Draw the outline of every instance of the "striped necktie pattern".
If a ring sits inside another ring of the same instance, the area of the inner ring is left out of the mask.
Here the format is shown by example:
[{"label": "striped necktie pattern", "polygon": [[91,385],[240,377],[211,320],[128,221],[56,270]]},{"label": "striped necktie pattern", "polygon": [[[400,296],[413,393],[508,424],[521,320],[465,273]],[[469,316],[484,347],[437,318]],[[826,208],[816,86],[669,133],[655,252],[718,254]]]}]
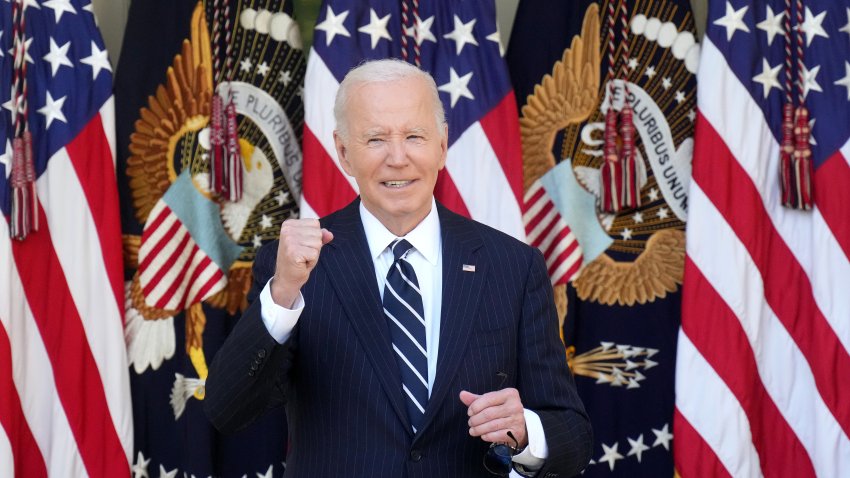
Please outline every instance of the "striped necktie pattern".
[{"label": "striped necktie pattern", "polygon": [[394,256],[394,261],[387,274],[383,298],[383,308],[390,329],[392,345],[401,374],[401,381],[408,413],[414,433],[418,430],[423,417],[428,398],[428,376],[424,311],[421,293],[414,269],[405,259],[406,254],[412,249],[412,245],[404,239],[396,239],[389,246]]}]

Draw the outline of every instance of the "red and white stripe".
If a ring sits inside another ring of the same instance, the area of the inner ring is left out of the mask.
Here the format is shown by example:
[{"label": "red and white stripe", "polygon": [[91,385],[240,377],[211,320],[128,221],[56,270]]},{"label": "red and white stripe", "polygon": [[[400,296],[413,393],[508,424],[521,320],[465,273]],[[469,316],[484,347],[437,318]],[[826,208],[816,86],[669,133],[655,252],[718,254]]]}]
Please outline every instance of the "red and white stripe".
[{"label": "red and white stripe", "polygon": [[[520,135],[514,95],[510,93],[492,110],[462,133],[448,151],[446,169],[441,173],[435,192],[436,198],[452,210],[498,229],[522,240],[525,236],[520,207],[522,196]],[[301,207],[301,217],[321,217],[342,208],[357,196],[358,190],[354,179],[346,175],[339,164],[333,141],[334,120],[333,115],[333,103],[339,84],[319,54],[314,50],[309,56],[306,74],[304,99],[305,105],[303,192]]]},{"label": "red and white stripe", "polygon": [[850,368],[850,294],[845,293],[850,276],[850,187],[850,146],[850,142],[817,170],[815,180],[818,184],[813,212],[803,212],[782,207],[779,186],[779,147],[760,109],[709,38],[705,38],[698,77],[701,85],[711,85],[699,90],[693,176],[690,189],[682,320],[677,359],[674,457],[681,476],[843,476],[850,468],[850,399],[844,377]]},{"label": "red and white stripe", "polygon": [[542,251],[546,261],[551,282],[553,286],[567,283],[576,278],[580,270],[583,260],[582,250],[576,237],[564,220],[539,179],[529,188],[524,197],[524,210],[523,218],[528,243]]},{"label": "red and white stripe", "polygon": [[37,181],[41,230],[20,241],[10,241],[7,219],[0,221],[0,399],[0,476],[127,476],[130,470],[133,431],[128,369],[123,334],[123,268],[119,208],[115,172],[114,104],[111,99],[73,141],[50,158],[46,172]]},{"label": "red and white stripe", "polygon": [[226,278],[224,273],[198,245],[193,239],[189,231],[162,199],[152,209],[143,231],[141,245],[139,251],[139,277],[141,287],[145,294],[145,301],[151,306],[168,310],[181,310],[201,301],[226,287]]}]

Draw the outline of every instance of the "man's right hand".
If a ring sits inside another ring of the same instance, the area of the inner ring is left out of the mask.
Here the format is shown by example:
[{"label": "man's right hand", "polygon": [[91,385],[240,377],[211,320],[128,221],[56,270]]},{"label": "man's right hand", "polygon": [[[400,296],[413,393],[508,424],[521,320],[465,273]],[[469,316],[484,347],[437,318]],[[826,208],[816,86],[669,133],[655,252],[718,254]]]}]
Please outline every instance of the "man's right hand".
[{"label": "man's right hand", "polygon": [[326,229],[320,227],[318,219],[287,219],[281,226],[274,279],[271,285],[271,294],[275,303],[286,308],[291,308],[300,294],[300,290],[309,278],[310,273],[317,263],[321,248],[333,239],[333,234]]}]

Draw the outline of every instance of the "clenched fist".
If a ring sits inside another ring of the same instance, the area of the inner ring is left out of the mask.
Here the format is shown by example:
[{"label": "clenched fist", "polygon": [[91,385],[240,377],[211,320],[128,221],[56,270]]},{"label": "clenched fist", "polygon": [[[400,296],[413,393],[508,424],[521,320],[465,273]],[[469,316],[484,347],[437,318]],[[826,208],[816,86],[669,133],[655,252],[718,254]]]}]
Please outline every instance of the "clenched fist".
[{"label": "clenched fist", "polygon": [[275,303],[284,307],[290,308],[298,297],[301,289],[308,279],[311,272],[318,260],[321,248],[333,239],[333,234],[326,229],[320,227],[318,219],[288,219],[282,224],[280,233],[276,264],[275,274],[271,287],[271,294]]}]

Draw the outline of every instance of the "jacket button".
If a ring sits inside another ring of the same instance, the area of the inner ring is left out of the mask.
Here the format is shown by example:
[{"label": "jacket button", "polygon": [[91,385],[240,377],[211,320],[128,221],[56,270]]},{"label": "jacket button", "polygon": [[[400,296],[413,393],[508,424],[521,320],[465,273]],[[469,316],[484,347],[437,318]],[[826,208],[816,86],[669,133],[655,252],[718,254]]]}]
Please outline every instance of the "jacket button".
[{"label": "jacket button", "polygon": [[419,462],[420,461],[422,457],[422,453],[418,450],[412,450],[410,453],[410,459],[415,462]]},{"label": "jacket button", "polygon": [[250,369],[252,371],[257,371],[258,369],[258,365],[256,363],[252,363],[254,364],[251,364]]},{"label": "jacket button", "polygon": [[265,349],[260,349],[257,353],[258,357],[263,358],[266,356],[266,352]]},{"label": "jacket button", "polygon": [[255,372],[253,371],[249,371],[248,374],[248,376],[253,377],[255,374]]}]

